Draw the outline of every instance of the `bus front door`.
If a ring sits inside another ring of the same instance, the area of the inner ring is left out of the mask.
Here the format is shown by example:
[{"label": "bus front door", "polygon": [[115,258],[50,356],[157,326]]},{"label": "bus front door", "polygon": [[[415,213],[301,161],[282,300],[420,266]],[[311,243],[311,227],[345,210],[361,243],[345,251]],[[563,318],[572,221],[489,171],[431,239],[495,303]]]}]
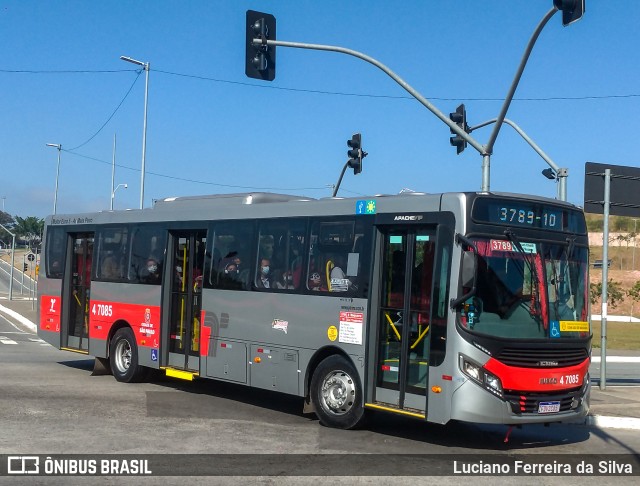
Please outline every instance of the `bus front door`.
[{"label": "bus front door", "polygon": [[199,370],[202,282],[206,241],[206,231],[191,231],[189,232],[172,232],[172,244],[168,247],[172,249],[171,263],[173,277],[170,284],[170,300],[169,315],[170,320],[168,341],[169,345],[168,365],[173,368],[198,372]]},{"label": "bus front door", "polygon": [[62,323],[61,330],[62,334],[61,339],[62,348],[88,352],[89,344],[88,340],[89,330],[89,309],[94,233],[70,234],[67,249],[67,269],[64,273],[62,311]]},{"label": "bus front door", "polygon": [[382,247],[382,279],[380,283],[377,342],[377,357],[374,374],[375,380],[375,391],[374,402],[383,407],[424,415],[426,411],[426,391],[428,383],[430,326],[430,303],[432,291],[434,256],[436,245],[436,228],[419,227],[381,228],[384,243]]}]

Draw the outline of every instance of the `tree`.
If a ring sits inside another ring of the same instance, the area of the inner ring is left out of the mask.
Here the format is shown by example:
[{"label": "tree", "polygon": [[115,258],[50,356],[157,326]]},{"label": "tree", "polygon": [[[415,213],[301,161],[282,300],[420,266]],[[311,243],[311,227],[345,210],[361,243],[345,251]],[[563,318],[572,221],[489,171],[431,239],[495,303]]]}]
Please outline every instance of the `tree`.
[{"label": "tree", "polygon": [[640,302],[640,281],[636,281],[636,282],[627,292],[628,296],[635,302]]},{"label": "tree", "polygon": [[613,231],[620,232],[629,232],[631,227],[633,226],[631,218],[621,216],[619,217],[612,218],[612,227]]},{"label": "tree", "polygon": [[[609,279],[607,289],[608,303],[611,308],[615,308],[625,298],[625,292],[622,288],[622,285],[618,282]],[[597,283],[590,283],[590,299],[592,306],[600,302],[602,292],[602,282]]]},{"label": "tree", "polygon": [[[13,217],[9,214],[3,211],[0,211],[0,223],[7,228],[11,229],[15,223]],[[0,226],[0,240],[1,240],[10,246],[11,236]]]},{"label": "tree", "polygon": [[40,242],[44,226],[44,219],[39,218],[32,216],[24,218],[17,216],[15,217],[16,223],[14,227],[15,233],[23,240],[27,241],[30,246],[31,246]]}]

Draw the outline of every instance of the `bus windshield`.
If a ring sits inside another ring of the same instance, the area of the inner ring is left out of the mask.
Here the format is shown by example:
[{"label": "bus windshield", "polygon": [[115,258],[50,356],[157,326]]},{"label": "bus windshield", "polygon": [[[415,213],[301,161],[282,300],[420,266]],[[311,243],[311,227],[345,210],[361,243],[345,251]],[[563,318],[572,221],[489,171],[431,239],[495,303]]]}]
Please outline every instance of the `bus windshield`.
[{"label": "bus windshield", "polygon": [[476,238],[472,240],[478,249],[476,294],[464,302],[458,315],[458,324],[469,332],[498,337],[520,339],[524,338],[543,339],[586,337],[589,333],[588,314],[588,252],[586,248],[574,246],[572,238],[557,243],[521,241],[512,233],[508,233],[506,239]]}]

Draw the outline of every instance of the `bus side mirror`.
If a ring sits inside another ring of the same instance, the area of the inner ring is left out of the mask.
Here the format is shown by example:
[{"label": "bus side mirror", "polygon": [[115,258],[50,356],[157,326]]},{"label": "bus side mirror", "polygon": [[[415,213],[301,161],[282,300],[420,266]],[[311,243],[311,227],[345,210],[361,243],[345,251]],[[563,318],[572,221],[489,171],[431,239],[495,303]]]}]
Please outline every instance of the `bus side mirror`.
[{"label": "bus side mirror", "polygon": [[459,289],[469,288],[470,290],[459,297],[450,301],[450,306],[452,309],[456,309],[464,302],[475,295],[476,291],[477,261],[477,247],[471,241],[459,234],[455,236],[458,243],[462,242],[468,246],[472,250],[463,250],[462,255]]},{"label": "bus side mirror", "polygon": [[475,287],[476,265],[477,260],[473,251],[463,251],[462,263],[461,280],[462,287],[470,288]]}]

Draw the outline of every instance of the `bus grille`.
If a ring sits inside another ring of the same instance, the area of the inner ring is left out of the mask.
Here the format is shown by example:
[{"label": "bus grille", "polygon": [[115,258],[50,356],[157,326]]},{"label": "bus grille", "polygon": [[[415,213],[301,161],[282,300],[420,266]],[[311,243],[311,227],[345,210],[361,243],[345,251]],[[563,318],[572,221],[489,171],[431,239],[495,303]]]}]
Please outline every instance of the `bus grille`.
[{"label": "bus grille", "polygon": [[[560,401],[560,408],[559,412],[565,412],[576,408],[580,401],[581,393],[581,389],[579,388],[559,394],[557,392],[543,393],[535,393],[521,392],[509,390],[505,391],[504,396],[505,400],[510,404],[513,412],[518,414],[527,413],[538,413],[539,404],[542,402],[551,402]],[[574,407],[572,409],[572,403],[574,403]]]},{"label": "bus grille", "polygon": [[506,365],[519,367],[532,368],[554,368],[579,365],[589,356],[585,348],[573,349],[537,349],[515,348],[504,348],[495,358]]}]

